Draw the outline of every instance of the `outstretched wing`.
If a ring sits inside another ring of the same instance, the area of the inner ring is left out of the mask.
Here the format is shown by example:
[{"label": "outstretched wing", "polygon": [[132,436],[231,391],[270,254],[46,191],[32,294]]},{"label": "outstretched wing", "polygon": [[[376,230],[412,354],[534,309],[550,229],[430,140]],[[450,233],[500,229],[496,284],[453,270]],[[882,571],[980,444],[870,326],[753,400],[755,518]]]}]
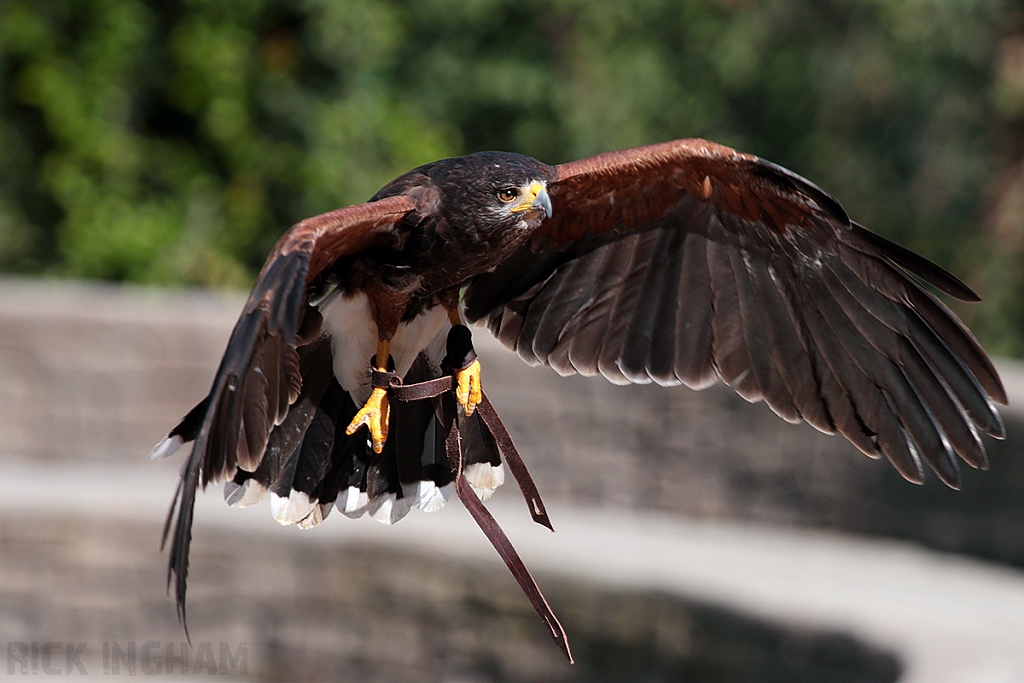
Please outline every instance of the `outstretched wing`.
[{"label": "outstretched wing", "polygon": [[788,422],[805,420],[826,433],[838,431],[869,456],[887,458],[909,481],[923,481],[922,457],[950,487],[961,485],[956,453],[975,468],[988,466],[978,431],[1002,438],[1005,431],[992,400],[1006,404],[1006,395],[994,367],[974,337],[946,306],[907,273],[912,273],[953,297],[974,301],[977,295],[941,268],[850,221],[837,201],[808,181],[772,163],[702,140],[683,140],[605,154],[559,166],[549,189],[554,211],[529,244],[493,271],[474,278],[465,291],[466,316],[472,321],[484,320],[499,340],[529,364],[546,364],[561,374],[603,375],[615,383],[685,384],[700,389],[722,379],[750,401],[763,400]]},{"label": "outstretched wing", "polygon": [[395,239],[400,221],[418,207],[408,196],[400,195],[340,209],[299,222],[285,233],[267,259],[230,338],[208,396],[187,415],[154,450],[153,457],[165,457],[186,442],[195,441],[192,452],[184,466],[177,494],[164,530],[165,543],[173,523],[168,582],[174,575],[179,615],[184,621],[184,601],[194,499],[197,486],[232,477],[238,467],[253,472],[262,460],[272,428],[282,422],[303,388],[299,353],[319,334],[320,318],[315,308],[308,305],[307,284],[337,259]]}]

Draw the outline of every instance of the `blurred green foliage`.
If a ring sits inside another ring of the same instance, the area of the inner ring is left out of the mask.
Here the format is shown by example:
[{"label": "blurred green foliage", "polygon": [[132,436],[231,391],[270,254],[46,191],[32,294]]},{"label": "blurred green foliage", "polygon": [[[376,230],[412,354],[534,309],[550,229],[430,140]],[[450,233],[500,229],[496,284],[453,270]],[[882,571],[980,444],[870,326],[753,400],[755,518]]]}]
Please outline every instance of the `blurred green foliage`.
[{"label": "blurred green foliage", "polygon": [[[448,0],[0,0],[0,269],[106,279],[247,285],[282,229],[305,216],[363,200],[392,177],[422,162],[481,149],[510,149],[554,163],[616,148],[682,137],[703,136],[769,158],[811,179],[837,196],[856,219],[959,272],[996,302],[973,319],[994,350],[1024,355],[1024,201],[1019,169],[1024,111],[1024,49],[1014,62],[1021,31],[1019,18],[1006,1],[988,0]],[[996,276],[986,276],[985,265],[999,263]]]}]

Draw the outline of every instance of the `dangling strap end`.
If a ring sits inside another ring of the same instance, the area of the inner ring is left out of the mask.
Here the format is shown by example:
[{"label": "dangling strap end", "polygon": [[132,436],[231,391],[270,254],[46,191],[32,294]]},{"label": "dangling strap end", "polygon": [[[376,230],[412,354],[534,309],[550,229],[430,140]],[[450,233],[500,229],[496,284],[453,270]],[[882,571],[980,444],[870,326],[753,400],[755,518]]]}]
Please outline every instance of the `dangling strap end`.
[{"label": "dangling strap end", "polygon": [[539,497],[527,498],[527,503],[530,509],[531,516],[534,522],[547,528],[552,532],[555,531],[549,517],[543,504]]},{"label": "dangling strap end", "polygon": [[541,592],[536,582],[509,540],[493,517],[480,501],[464,476],[460,471],[456,479],[456,491],[458,496],[507,566],[550,633],[557,646],[572,664],[573,660],[565,631]]},{"label": "dangling strap end", "polygon": [[483,422],[483,426],[495,440],[508,467],[519,486],[532,518],[537,523],[554,532],[554,530],[538,490],[512,439],[489,399],[483,393],[482,402],[477,406],[477,411]]}]

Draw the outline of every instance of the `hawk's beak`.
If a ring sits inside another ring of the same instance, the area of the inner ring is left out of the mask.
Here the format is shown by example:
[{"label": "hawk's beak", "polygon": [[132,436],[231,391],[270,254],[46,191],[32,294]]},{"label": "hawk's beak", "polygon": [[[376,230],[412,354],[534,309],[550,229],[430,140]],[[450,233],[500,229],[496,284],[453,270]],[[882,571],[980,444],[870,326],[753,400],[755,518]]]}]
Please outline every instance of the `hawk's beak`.
[{"label": "hawk's beak", "polygon": [[527,211],[543,211],[546,218],[550,218],[553,210],[551,201],[544,185],[539,182],[532,182],[527,191],[523,193],[522,200],[519,204],[511,208],[511,211],[517,213]]}]

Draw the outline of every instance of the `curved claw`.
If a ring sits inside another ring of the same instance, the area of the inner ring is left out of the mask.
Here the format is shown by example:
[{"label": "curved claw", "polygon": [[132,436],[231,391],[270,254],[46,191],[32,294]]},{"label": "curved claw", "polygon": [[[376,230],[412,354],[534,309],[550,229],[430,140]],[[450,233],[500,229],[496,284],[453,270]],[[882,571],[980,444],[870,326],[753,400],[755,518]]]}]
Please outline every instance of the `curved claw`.
[{"label": "curved claw", "polygon": [[382,452],[384,443],[388,437],[389,419],[389,402],[385,388],[374,388],[364,405],[356,414],[346,429],[346,434],[351,435],[364,425],[369,428],[373,450],[378,454]]},{"label": "curved claw", "polygon": [[482,401],[481,374],[481,367],[478,360],[474,360],[468,367],[454,372],[457,384],[456,391],[456,398],[459,404],[463,406],[467,416],[472,415],[476,408]]}]

